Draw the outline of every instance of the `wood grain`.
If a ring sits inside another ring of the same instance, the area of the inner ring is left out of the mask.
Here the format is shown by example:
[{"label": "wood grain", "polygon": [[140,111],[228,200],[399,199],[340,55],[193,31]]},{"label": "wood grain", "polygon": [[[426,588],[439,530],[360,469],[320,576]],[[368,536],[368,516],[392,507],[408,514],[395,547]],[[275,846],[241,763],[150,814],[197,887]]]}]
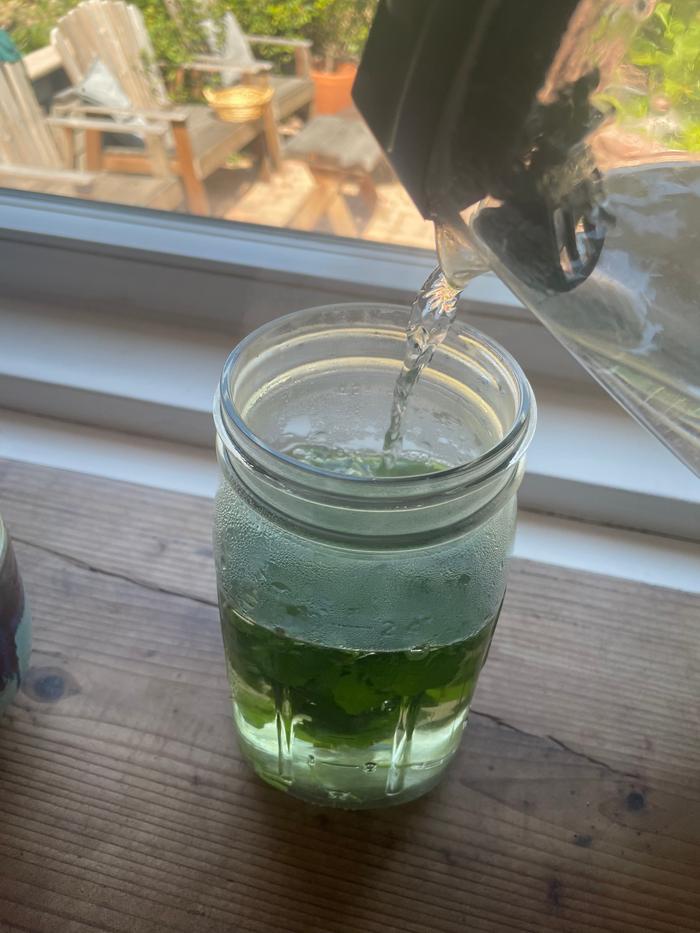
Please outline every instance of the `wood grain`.
[{"label": "wood grain", "polygon": [[387,812],[349,813],[319,810],[287,798],[257,782],[239,756],[232,729],[216,608],[210,544],[210,501],[6,461],[0,463],[0,507],[16,543],[35,622],[35,650],[19,699],[0,725],[0,930],[45,933],[203,931],[322,933],[583,931],[675,933],[700,930],[700,637],[700,600],[684,594],[525,562],[514,563],[506,604],[461,753],[443,785],[423,800]]}]

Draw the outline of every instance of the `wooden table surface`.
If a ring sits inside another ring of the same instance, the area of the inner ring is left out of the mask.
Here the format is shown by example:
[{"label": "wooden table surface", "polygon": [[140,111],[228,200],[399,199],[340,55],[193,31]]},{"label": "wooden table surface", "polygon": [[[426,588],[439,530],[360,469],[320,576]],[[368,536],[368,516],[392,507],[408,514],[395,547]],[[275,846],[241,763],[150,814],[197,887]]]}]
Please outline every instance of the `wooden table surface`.
[{"label": "wooden table surface", "polygon": [[460,754],[441,787],[422,800],[394,810],[350,813],[322,810],[289,799],[259,782],[240,759],[232,729],[216,607],[210,541],[211,501],[6,461],[0,463],[0,506],[15,541],[36,624],[32,667],[17,701],[0,725],[0,930],[50,933],[198,931],[401,933],[544,931],[700,931],[700,600],[687,594],[516,561],[505,606]]}]

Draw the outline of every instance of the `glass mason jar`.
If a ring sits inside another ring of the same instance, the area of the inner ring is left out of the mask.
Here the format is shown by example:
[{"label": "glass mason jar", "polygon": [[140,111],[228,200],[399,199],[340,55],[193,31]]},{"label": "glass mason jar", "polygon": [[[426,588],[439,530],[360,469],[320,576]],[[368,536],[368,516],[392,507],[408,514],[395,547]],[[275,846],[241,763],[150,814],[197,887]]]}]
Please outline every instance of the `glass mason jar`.
[{"label": "glass mason jar", "polygon": [[10,538],[0,517],[0,713],[7,707],[14,697],[29,663],[31,644],[31,624],[30,615]]},{"label": "glass mason jar", "polygon": [[394,385],[404,353],[407,308],[387,305],[351,304],[310,309],[278,319],[248,336],[227,359],[215,403],[218,454],[223,475],[217,498],[214,538],[221,620],[236,725],[243,752],[263,780],[314,803],[353,808],[380,806],[412,799],[434,786],[458,747],[478,674],[485,660],[505,593],[505,569],[514,534],[517,489],[535,420],[534,396],[519,366],[500,346],[457,322],[423,373],[410,400],[401,455],[389,463],[381,454]]}]

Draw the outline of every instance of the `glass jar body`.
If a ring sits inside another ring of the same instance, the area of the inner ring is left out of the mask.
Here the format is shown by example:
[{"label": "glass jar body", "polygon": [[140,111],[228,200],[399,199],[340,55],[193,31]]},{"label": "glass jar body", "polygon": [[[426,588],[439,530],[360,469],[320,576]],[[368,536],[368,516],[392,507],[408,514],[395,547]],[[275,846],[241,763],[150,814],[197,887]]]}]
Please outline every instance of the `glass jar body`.
[{"label": "glass jar body", "polygon": [[403,546],[380,538],[339,540],[321,530],[312,531],[265,507],[228,468],[216,497],[215,548],[222,627],[236,723],[242,749],[257,772],[269,782],[311,802],[348,807],[380,806],[405,801],[424,793],[436,783],[458,747],[478,675],[487,654],[505,592],[505,567],[515,528],[515,494],[510,494],[484,518],[453,534],[435,536],[430,530]]},{"label": "glass jar body", "polygon": [[222,627],[236,723],[243,751],[261,777],[281,789],[315,803],[348,808],[383,806],[412,799],[434,786],[457,749],[479,673],[488,651],[505,591],[506,564],[514,533],[516,494],[534,424],[534,399],[523,373],[503,349],[457,321],[424,370],[412,394],[400,452],[388,458],[382,453],[393,390],[406,348],[406,308],[357,303],[310,309],[277,320],[247,337],[227,360],[214,408],[222,479],[217,498],[214,541]]}]

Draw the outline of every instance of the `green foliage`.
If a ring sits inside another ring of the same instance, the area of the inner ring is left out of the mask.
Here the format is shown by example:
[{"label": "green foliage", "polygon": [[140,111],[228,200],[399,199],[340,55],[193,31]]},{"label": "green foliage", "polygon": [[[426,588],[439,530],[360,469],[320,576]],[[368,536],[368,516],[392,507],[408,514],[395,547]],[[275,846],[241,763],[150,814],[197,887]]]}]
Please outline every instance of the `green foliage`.
[{"label": "green foliage", "polygon": [[636,93],[619,94],[612,100],[625,119],[633,121],[663,115],[665,128],[663,143],[675,148],[698,150],[700,146],[700,11],[697,0],[671,0],[657,5],[653,14],[640,30],[630,50],[628,61],[637,68],[642,79]]},{"label": "green foliage", "polygon": [[[141,9],[154,49],[156,61],[162,69],[166,80],[170,84],[178,66],[189,61],[198,51],[205,51],[205,39],[200,23],[202,17],[201,8],[196,0],[178,0],[169,6],[177,11],[177,19],[170,14],[164,0],[129,0]],[[79,0],[10,0],[7,10],[3,11],[8,30],[21,52],[25,54],[49,44],[51,30],[60,17],[78,5]]]},{"label": "green foliage", "polygon": [[[233,12],[245,32],[291,38],[305,38],[313,41],[313,52],[329,66],[338,61],[357,58],[361,53],[378,0],[220,0],[209,0],[206,14],[217,23],[226,11]],[[130,0],[141,9],[159,62],[163,65],[167,77],[172,77],[177,66],[189,60],[198,52],[207,51],[205,39],[200,23],[204,4],[196,0],[160,0]],[[62,15],[78,4],[78,0],[3,0],[1,18],[23,54],[49,44],[51,29]],[[260,57],[285,65],[294,57],[290,50],[261,46],[254,50]],[[168,11],[168,7],[177,11],[176,19]]]},{"label": "green foliage", "polygon": [[495,620],[470,638],[458,643],[416,651],[381,651],[374,653],[327,647],[291,637],[280,627],[273,629],[251,623],[236,613],[223,599],[221,605],[222,629],[227,657],[233,673],[233,692],[239,714],[252,726],[259,728],[274,720],[275,708],[271,698],[286,694],[299,720],[295,734],[326,748],[370,745],[392,735],[401,703],[409,699],[421,707],[431,707],[442,703],[465,704],[470,698],[490,643]]},{"label": "green foliage", "polygon": [[1,4],[0,23],[9,33],[20,51],[24,54],[50,44],[50,31],[60,17],[76,5],[77,0],[34,0],[30,3],[25,0],[6,0]]},{"label": "green foliage", "polygon": [[[325,60],[328,67],[339,61],[357,58],[361,53],[378,0],[287,0],[283,2],[266,2],[262,0],[213,0],[210,7],[210,14],[215,20],[220,19],[224,12],[230,11],[235,15],[243,30],[248,33],[290,38],[305,38],[313,42],[312,52],[315,56]],[[284,64],[292,58],[292,53],[277,47],[262,47],[256,48],[256,53],[266,59]]]},{"label": "green foliage", "polygon": [[[212,0],[209,7],[209,14],[215,22],[221,22],[224,13],[229,11],[233,13],[245,33],[290,38],[306,38],[306,29],[319,14],[319,10],[328,4],[328,0],[286,0],[286,2],[265,2],[265,0]],[[279,47],[256,45],[254,51],[257,57],[285,66],[293,61],[293,51]]]},{"label": "green foliage", "polygon": [[177,4],[170,4],[177,12],[177,19],[170,15],[163,0],[129,0],[140,8],[153,46],[157,61],[162,68],[166,82],[171,85],[178,66],[190,61],[197,52],[206,51],[205,37],[201,25],[201,7],[197,0],[177,0]]},{"label": "green foliage", "polygon": [[233,12],[244,31],[248,33],[297,38],[305,37],[304,30],[328,4],[330,0],[284,0],[284,2],[265,2],[265,0],[213,0],[212,9],[220,14],[227,10]]},{"label": "green foliage", "polygon": [[315,54],[324,58],[327,69],[332,70],[333,64],[345,60],[353,60],[359,57],[363,49],[377,4],[377,0],[317,0],[318,14],[310,23],[304,33],[313,43],[313,50]]}]

